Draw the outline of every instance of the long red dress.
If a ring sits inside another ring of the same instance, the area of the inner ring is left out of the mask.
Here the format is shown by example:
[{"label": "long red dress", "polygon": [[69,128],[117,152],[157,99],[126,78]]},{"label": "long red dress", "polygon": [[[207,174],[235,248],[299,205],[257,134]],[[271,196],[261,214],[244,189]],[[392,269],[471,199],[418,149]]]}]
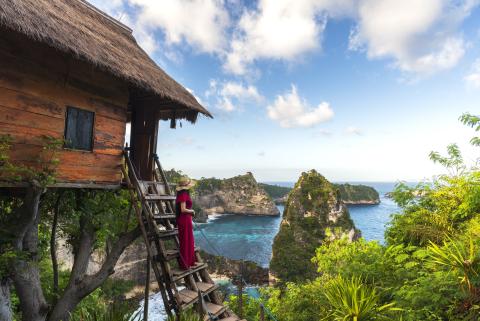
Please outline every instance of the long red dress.
[{"label": "long red dress", "polygon": [[[196,260],[194,248],[194,241],[193,230],[192,215],[187,213],[181,213],[177,219],[177,223],[179,235],[180,251],[180,258],[179,262],[182,269],[187,269],[195,265]],[[192,209],[192,201],[188,192],[189,191],[181,191],[177,194],[176,203],[186,202],[186,209]]]}]

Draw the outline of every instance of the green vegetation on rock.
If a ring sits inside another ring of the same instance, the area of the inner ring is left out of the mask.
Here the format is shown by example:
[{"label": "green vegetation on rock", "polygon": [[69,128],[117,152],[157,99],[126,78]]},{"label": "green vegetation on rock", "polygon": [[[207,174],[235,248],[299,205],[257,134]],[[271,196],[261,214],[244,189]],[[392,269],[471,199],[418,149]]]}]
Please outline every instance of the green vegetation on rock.
[{"label": "green vegetation on rock", "polygon": [[348,204],[376,204],[380,203],[379,194],[373,187],[368,186],[359,184],[360,185],[353,185],[347,183],[343,184],[335,184],[335,187],[339,189],[341,200]]},{"label": "green vegetation on rock", "polygon": [[292,189],[293,188],[276,185],[263,183],[259,183],[260,186],[274,199],[279,199],[285,197]]},{"label": "green vegetation on rock", "polygon": [[314,170],[303,173],[288,197],[284,212],[281,226],[272,246],[272,259],[270,263],[271,272],[282,281],[289,282],[297,282],[315,278],[317,276],[315,267],[311,260],[315,253],[315,249],[322,244],[323,240],[327,238],[340,238],[347,235],[350,239],[356,238],[358,233],[350,217],[346,206],[340,201],[337,189],[327,180]]}]

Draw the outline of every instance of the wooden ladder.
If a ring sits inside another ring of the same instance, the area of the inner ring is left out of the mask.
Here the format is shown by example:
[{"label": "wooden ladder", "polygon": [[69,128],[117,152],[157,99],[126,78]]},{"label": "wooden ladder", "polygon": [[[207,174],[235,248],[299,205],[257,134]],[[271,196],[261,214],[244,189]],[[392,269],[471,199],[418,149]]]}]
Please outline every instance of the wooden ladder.
[{"label": "wooden ladder", "polygon": [[[153,155],[155,167],[154,165],[153,181],[139,180],[134,166],[130,158],[128,148],[126,148],[124,154],[125,163],[122,167],[123,176],[130,192],[131,200],[141,229],[147,252],[147,261],[150,262],[168,315],[179,315],[195,305],[198,312],[205,316],[203,320],[240,321],[238,317],[225,307],[218,294],[218,287],[208,274],[207,265],[201,258],[197,248],[195,252],[197,261],[196,265],[188,270],[180,270],[179,265],[180,258],[178,230],[175,226],[175,198],[157,156]],[[149,270],[147,266],[147,274],[149,274]],[[149,279],[149,275],[147,275],[147,283]]]}]

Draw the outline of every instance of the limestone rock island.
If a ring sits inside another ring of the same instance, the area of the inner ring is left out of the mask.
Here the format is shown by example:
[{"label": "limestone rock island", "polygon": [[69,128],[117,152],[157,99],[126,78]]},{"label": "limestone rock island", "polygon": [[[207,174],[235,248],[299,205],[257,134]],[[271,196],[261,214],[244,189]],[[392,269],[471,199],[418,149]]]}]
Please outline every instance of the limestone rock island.
[{"label": "limestone rock island", "polygon": [[273,276],[283,281],[297,282],[315,278],[316,270],[310,259],[315,256],[315,250],[326,237],[335,238],[347,237],[352,241],[360,236],[360,231],[356,229],[346,206],[341,200],[338,189],[324,177],[314,170],[303,173],[293,189],[289,194],[286,204],[280,229],[274,240],[272,248],[272,258],[270,264],[270,270]]}]

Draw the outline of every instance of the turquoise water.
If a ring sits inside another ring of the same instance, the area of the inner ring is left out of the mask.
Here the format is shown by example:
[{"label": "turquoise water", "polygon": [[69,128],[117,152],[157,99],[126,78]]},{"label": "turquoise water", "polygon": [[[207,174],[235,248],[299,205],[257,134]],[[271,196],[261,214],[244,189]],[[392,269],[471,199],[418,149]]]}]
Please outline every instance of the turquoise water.
[{"label": "turquoise water", "polygon": [[[197,224],[195,231],[195,239],[196,245],[210,253],[234,259],[243,259],[253,261],[264,267],[268,267],[271,256],[271,247],[280,225],[281,217],[266,217],[231,215],[222,215],[211,219],[205,224]],[[385,193],[392,191],[395,183],[361,183],[374,187],[381,195],[381,204],[375,205],[349,206],[350,214],[356,225],[362,232],[362,236],[368,240],[377,240],[383,243],[384,237],[385,225],[389,222],[391,214],[400,210],[393,201],[384,197]],[[294,186],[289,182],[274,182],[284,186]],[[283,214],[283,206],[278,206],[279,210]]]},{"label": "turquoise water", "polygon": [[392,191],[396,183],[361,183],[373,187],[379,192],[381,203],[378,205],[353,205],[349,206],[350,215],[354,222],[357,228],[361,230],[363,237],[367,240],[377,240],[382,244],[384,240],[384,236],[385,226],[390,222],[391,214],[399,212],[399,207],[390,199],[385,197],[385,194]]}]

